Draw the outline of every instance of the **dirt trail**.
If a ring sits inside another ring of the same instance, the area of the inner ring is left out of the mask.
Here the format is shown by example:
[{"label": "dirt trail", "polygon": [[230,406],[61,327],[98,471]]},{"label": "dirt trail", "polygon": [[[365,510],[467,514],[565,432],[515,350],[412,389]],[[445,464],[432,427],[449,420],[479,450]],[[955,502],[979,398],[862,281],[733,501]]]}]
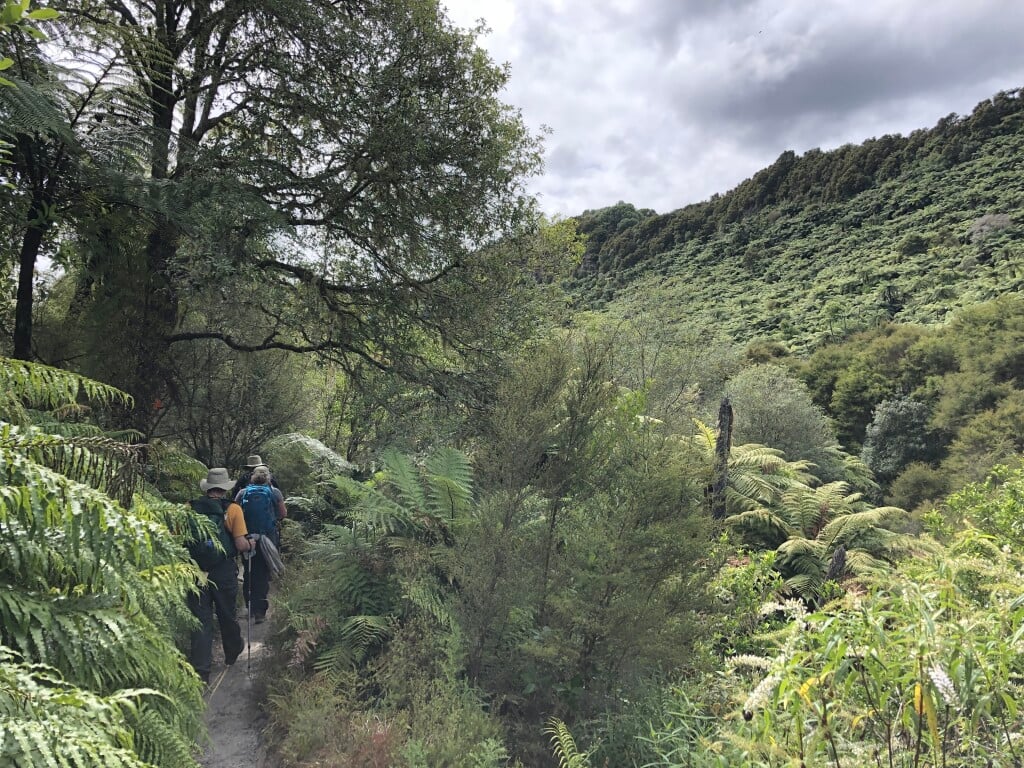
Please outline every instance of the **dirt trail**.
[{"label": "dirt trail", "polygon": [[[259,667],[265,656],[264,638],[268,630],[268,622],[251,627],[252,635],[250,649],[244,651],[232,667],[224,666],[219,637],[214,642],[214,663],[211,672],[211,681],[204,698],[207,704],[205,719],[209,734],[210,742],[199,761],[204,768],[277,768],[266,756],[260,735],[265,720],[259,708],[254,685],[259,673]],[[247,633],[245,616],[239,618],[244,638]],[[251,649],[251,665],[248,659]]]}]

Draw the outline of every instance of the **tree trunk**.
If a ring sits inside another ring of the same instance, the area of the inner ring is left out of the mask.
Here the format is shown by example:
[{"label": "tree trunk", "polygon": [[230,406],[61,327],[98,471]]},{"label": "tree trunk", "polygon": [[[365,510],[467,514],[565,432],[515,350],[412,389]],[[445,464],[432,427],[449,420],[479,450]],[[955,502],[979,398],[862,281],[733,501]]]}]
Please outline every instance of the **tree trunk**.
[{"label": "tree trunk", "polygon": [[34,200],[29,212],[29,221],[33,222],[28,227],[23,238],[19,259],[19,275],[16,302],[13,341],[13,358],[29,361],[32,357],[32,330],[34,270],[41,247],[46,226],[42,221],[43,212],[41,199]]},{"label": "tree trunk", "polygon": [[714,471],[710,495],[710,508],[712,519],[722,520],[726,514],[726,490],[728,479],[728,463],[731,444],[733,421],[733,411],[728,396],[721,401],[718,420],[718,431],[715,448]]}]

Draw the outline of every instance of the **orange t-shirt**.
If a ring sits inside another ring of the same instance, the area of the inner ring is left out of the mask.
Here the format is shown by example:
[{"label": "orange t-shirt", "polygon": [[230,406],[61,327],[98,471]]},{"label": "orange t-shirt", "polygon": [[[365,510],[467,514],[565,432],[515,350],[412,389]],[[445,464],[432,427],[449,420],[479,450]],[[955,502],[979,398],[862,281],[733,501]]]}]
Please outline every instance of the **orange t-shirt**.
[{"label": "orange t-shirt", "polygon": [[243,510],[239,504],[232,502],[228,507],[225,514],[225,527],[234,538],[243,537],[248,533],[244,518]]}]

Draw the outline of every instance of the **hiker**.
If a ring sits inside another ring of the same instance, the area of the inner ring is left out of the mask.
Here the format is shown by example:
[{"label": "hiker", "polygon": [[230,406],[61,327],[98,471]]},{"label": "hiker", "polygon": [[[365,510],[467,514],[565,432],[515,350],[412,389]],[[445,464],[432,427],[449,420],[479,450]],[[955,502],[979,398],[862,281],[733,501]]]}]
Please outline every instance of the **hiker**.
[{"label": "hiker", "polygon": [[[230,498],[235,498],[239,492],[245,488],[250,482],[252,473],[256,467],[261,466],[268,467],[259,455],[249,455],[244,466],[245,471],[241,475],[229,495]],[[272,473],[270,479],[271,486],[280,489],[278,484]]]},{"label": "hiker", "polygon": [[[282,492],[271,486],[269,469],[264,465],[258,465],[253,469],[248,485],[237,494],[235,500],[242,508],[247,528],[251,539],[266,535],[276,546],[279,542],[278,524],[287,514]],[[256,624],[264,622],[268,607],[267,598],[271,573],[267,563],[256,551],[246,558],[243,579],[243,595],[251,616]]]},{"label": "hiker", "polygon": [[205,495],[190,502],[195,512],[208,518],[216,528],[220,550],[212,538],[189,544],[189,551],[199,568],[206,573],[207,581],[198,592],[188,595],[188,606],[200,622],[200,627],[192,632],[189,660],[203,682],[209,682],[211,668],[215,613],[220,628],[225,664],[231,666],[244,649],[245,644],[236,618],[237,580],[236,553],[249,551],[253,545],[247,537],[248,532],[241,507],[226,496],[233,485],[226,468],[212,468],[198,486]]}]

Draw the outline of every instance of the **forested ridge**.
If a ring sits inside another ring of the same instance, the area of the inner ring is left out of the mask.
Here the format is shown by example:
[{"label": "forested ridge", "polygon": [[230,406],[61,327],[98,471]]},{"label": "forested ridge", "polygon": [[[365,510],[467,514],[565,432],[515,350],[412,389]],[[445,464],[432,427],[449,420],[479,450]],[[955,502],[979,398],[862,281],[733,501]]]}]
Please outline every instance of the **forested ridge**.
[{"label": "forested ridge", "polygon": [[587,249],[572,281],[580,304],[627,314],[641,312],[646,304],[668,304],[689,317],[720,327],[734,339],[777,338],[797,349],[807,349],[836,336],[889,319],[925,323],[941,322],[953,310],[1018,290],[1024,277],[1024,250],[1018,215],[1024,195],[1021,171],[1024,113],[1019,90],[994,95],[965,116],[949,115],[932,128],[878,138],[828,151],[784,152],[777,161],[727,193],[661,216],[625,203],[578,215],[579,230],[587,235]]},{"label": "forested ridge", "polygon": [[[625,204],[551,222],[524,189],[540,168],[542,145],[500,95],[509,75],[478,47],[479,29],[456,29],[435,0],[153,0],[81,0],[35,5],[9,0],[0,7],[0,257],[4,262],[0,354],[0,764],[26,768],[197,768],[209,738],[201,719],[211,688],[189,662],[190,596],[209,586],[194,549],[218,532],[186,502],[265,462],[288,502],[280,542],[287,569],[273,581],[258,675],[233,687],[258,697],[265,765],[718,768],[1018,765],[1024,757],[1024,535],[1024,300],[1020,296],[1021,98],[1006,92],[929,130],[780,160],[727,194],[661,217]],[[214,647],[218,675],[247,675]]]}]

